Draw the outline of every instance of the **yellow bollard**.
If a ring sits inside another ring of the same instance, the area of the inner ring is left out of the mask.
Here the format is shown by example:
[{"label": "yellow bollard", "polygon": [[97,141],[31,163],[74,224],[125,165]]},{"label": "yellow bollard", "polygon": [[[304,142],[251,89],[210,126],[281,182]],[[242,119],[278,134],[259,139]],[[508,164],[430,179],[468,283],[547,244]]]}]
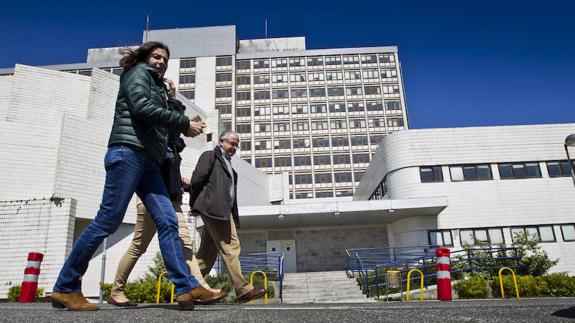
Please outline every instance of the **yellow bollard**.
[{"label": "yellow bollard", "polygon": [[423,292],[424,284],[424,276],[423,272],[417,269],[413,269],[408,272],[407,279],[406,302],[409,302],[410,298],[410,277],[412,272],[415,271],[419,273],[420,275],[420,302],[424,301],[423,300],[423,296],[424,290]]},{"label": "yellow bollard", "polygon": [[511,271],[515,289],[516,293],[516,298],[519,299],[520,299],[519,293],[518,286],[515,273],[514,272],[511,268],[507,267],[502,267],[498,272],[501,295],[502,299],[504,299],[504,290],[502,280],[502,272],[505,270],[507,270]]},{"label": "yellow bollard", "polygon": [[[262,271],[254,271],[250,276],[250,284],[254,285],[253,284],[253,278],[256,273],[259,273],[263,275],[264,281],[264,288],[266,291],[265,295],[264,296],[264,304],[268,304],[268,290],[267,275]],[[252,303],[252,301],[248,302],[251,303]]]},{"label": "yellow bollard", "polygon": [[[159,303],[160,299],[160,295],[161,281],[164,276],[167,275],[167,272],[163,272],[159,275],[158,280],[156,286],[157,287],[156,302],[157,303]],[[173,283],[171,285],[171,299],[170,303],[174,303],[174,293],[175,287]]]}]

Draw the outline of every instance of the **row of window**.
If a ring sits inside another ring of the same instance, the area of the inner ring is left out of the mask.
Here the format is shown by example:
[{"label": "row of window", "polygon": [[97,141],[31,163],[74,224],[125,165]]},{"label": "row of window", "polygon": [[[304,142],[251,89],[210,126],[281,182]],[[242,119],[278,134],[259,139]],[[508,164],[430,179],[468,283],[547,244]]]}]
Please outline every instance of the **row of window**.
[{"label": "row of window", "polygon": [[[253,59],[253,69],[273,68],[301,67],[310,66],[331,66],[340,65],[365,64],[389,64],[395,62],[395,55],[392,53],[387,53],[383,54],[351,55],[312,56],[308,57],[279,58],[265,59]],[[235,67],[239,70],[245,70],[250,69],[251,61],[249,60],[238,60]]]},{"label": "row of window", "polygon": [[313,161],[313,165],[331,165],[333,160],[333,164],[350,164],[350,160],[354,163],[369,163],[370,155],[369,153],[360,153],[352,155],[351,159],[349,154],[321,155],[309,156],[294,156],[292,161],[292,156],[286,156],[271,158],[272,157],[255,158],[255,167],[259,168],[272,167],[272,161],[274,161],[276,167],[304,166],[312,166],[312,159]]},{"label": "row of window", "polygon": [[[502,227],[495,227],[491,228],[460,229],[459,234],[461,246],[467,245],[472,246],[478,243],[487,243],[491,245],[498,245],[506,243],[504,236]],[[535,236],[541,242],[556,242],[557,240],[553,225],[538,225],[534,226],[517,226],[509,228],[513,243],[517,233],[526,233],[530,236]],[[452,230],[432,230],[428,232],[429,245],[453,246]],[[561,224],[559,225],[563,242],[568,242],[575,241],[575,224]]]},{"label": "row of window", "polygon": [[[539,162],[521,162],[517,163],[503,163],[497,164],[499,173],[501,179],[513,179],[536,178],[541,178],[542,176]],[[451,181],[464,181],[489,180],[493,179],[491,166],[488,164],[469,164],[467,165],[459,165],[449,166]],[[546,164],[549,177],[556,177],[571,176],[571,168],[568,161],[548,161]],[[427,166],[425,167],[420,167],[420,174],[421,182],[444,182],[442,166]]]},{"label": "row of window", "polygon": [[[370,128],[379,128],[383,127],[387,124],[388,127],[404,127],[404,122],[402,116],[396,117],[389,117],[385,120],[383,117],[369,118],[367,121],[363,118],[359,119],[351,118],[349,120],[345,119],[332,119],[328,122],[319,120],[310,122],[304,121],[303,122],[296,120],[291,121],[291,128],[296,131],[307,130],[311,129],[312,130],[347,129]],[[273,132],[290,131],[290,121],[277,121],[272,124],[268,122],[256,122],[254,125],[254,130],[256,133],[265,132],[271,132],[273,127]],[[251,124],[238,124],[238,129],[242,128],[242,133],[245,131],[250,132],[251,128]]]},{"label": "row of window", "polygon": [[[299,122],[295,120],[291,122],[291,128],[289,123],[283,123],[279,122],[273,124],[273,132],[283,132],[292,131],[327,130],[358,129],[366,129],[367,127],[364,119],[349,120],[349,128],[345,119],[332,119],[329,123],[326,121],[312,121],[311,124],[307,121],[303,121]],[[236,132],[243,134],[248,134],[252,132],[252,124],[236,124]],[[387,127],[403,127],[404,123],[402,118],[387,118]],[[254,127],[254,133],[268,132],[272,131],[270,124],[256,124]],[[378,119],[379,120],[369,122],[369,128],[379,128],[384,127],[383,121]]]},{"label": "row of window", "polygon": [[[282,104],[278,105],[276,104],[271,107],[267,105],[264,106],[260,105],[254,106],[252,110],[251,106],[238,106],[236,109],[236,117],[247,117],[251,116],[253,110],[253,116],[287,116],[291,113],[292,115],[299,114],[306,115],[310,113],[324,113],[328,112],[333,113],[358,112],[373,111],[383,111],[384,107],[386,111],[401,111],[401,105],[399,101],[386,101],[385,103],[369,101],[365,104],[362,102],[349,102],[346,104],[342,102],[334,102],[327,105],[323,103],[315,104],[300,104],[294,103],[290,105]],[[233,111],[231,104],[216,105],[216,108],[223,114],[229,114]]]},{"label": "row of window", "polygon": [[[311,140],[306,138],[280,138],[273,140],[273,146],[271,139],[260,140],[256,139],[253,141],[255,150],[283,149],[314,148],[319,148],[330,147],[330,141],[329,137],[313,137]],[[368,140],[368,136],[352,136],[349,138],[346,136],[331,136],[331,147],[343,147],[351,145],[353,146],[364,145],[368,145]],[[386,134],[373,134],[369,136],[372,145],[377,145]],[[241,142],[241,150],[251,150],[251,141],[246,140]],[[339,160],[337,156],[333,158]]]},{"label": "row of window", "polygon": [[[312,174],[295,174],[293,178],[290,175],[289,180],[290,185],[295,183],[300,185],[305,184],[313,184],[312,178]],[[352,182],[352,172],[334,172],[333,177],[335,183]],[[326,179],[331,179],[331,173],[324,173],[320,174],[315,174],[315,183],[327,183],[322,181]],[[364,172],[354,172],[353,175],[355,177],[355,181],[359,182]],[[329,177],[323,176],[327,174]],[[332,182],[330,180],[326,182]]]},{"label": "row of window", "polygon": [[[253,96],[253,100],[286,99],[293,98],[322,97],[326,97],[326,89],[322,87],[320,88],[310,88],[308,92],[307,88],[277,89],[270,90],[254,91]],[[371,86],[367,85],[363,87],[356,86],[343,88],[344,87],[339,87],[327,88],[327,96],[330,97],[356,96],[361,95],[399,94],[399,85],[382,85],[384,86],[374,85]],[[236,91],[236,99],[239,101],[248,101],[252,99],[252,95],[251,91]],[[216,89],[216,98],[225,97],[231,97],[231,89]],[[220,91],[222,90],[230,90],[228,91]]]},{"label": "row of window", "polygon": [[[380,80],[390,82],[397,81],[397,69],[388,69],[379,71],[378,69],[367,69],[362,71],[356,70],[334,71],[319,71],[299,72],[291,72],[288,77],[288,73],[260,74],[253,75],[253,83],[258,85],[263,84],[269,85],[270,80],[272,84],[291,83],[311,82],[334,81],[361,81],[362,79],[366,82],[375,82]],[[239,74],[236,78],[236,84],[239,86],[246,85],[250,85],[252,81],[250,75],[245,75]],[[226,75],[226,81],[231,81],[231,73],[220,73]]]}]

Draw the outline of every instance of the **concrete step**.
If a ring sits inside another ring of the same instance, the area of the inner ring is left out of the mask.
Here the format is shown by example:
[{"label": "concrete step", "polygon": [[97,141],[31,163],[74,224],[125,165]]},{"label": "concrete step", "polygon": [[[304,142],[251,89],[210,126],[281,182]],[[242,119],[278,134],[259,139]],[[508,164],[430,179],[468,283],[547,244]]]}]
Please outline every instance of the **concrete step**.
[{"label": "concrete step", "polygon": [[286,274],[284,278],[283,292],[282,296],[285,303],[358,303],[371,301],[362,293],[355,279],[347,277],[344,271],[338,271],[336,272],[293,273]]}]

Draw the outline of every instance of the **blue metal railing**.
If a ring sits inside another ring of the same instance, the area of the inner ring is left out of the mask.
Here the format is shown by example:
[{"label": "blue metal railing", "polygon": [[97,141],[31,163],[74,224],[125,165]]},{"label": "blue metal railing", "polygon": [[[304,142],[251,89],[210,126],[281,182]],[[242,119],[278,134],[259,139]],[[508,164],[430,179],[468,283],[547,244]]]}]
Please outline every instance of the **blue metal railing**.
[{"label": "blue metal railing", "polygon": [[[382,248],[346,249],[346,255],[347,273],[349,277],[357,277],[362,290],[368,297],[374,292],[380,297],[382,289],[387,289],[386,275],[388,270],[396,270],[400,276],[400,284],[407,283],[405,276],[410,269],[419,269],[425,272],[425,287],[436,278],[435,265],[436,265],[435,252],[436,246],[418,246],[403,248]],[[499,269],[503,266],[514,268],[519,268],[517,248],[485,247],[481,248],[470,248],[451,251],[451,273],[483,271]],[[415,277],[410,280],[419,279]]]},{"label": "blue metal railing", "polygon": [[[257,270],[265,272],[268,275],[278,275],[280,287],[279,293],[280,301],[284,302],[282,297],[283,291],[284,269],[284,253],[246,252],[240,254],[239,258],[242,272],[247,274]],[[218,274],[226,273],[227,271],[224,264],[219,255],[213,267]]]}]

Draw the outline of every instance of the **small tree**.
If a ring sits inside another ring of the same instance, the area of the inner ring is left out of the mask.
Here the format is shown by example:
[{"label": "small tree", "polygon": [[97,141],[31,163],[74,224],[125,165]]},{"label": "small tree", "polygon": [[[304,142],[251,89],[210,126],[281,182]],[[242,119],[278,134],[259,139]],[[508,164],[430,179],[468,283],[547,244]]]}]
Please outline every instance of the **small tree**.
[{"label": "small tree", "polygon": [[517,249],[518,255],[520,258],[519,263],[522,267],[518,269],[520,275],[526,275],[541,276],[547,273],[549,269],[558,264],[559,259],[551,260],[546,251],[542,250],[539,244],[541,242],[535,233],[530,235],[526,232],[516,232],[514,235],[514,240],[513,244]]},{"label": "small tree", "polygon": [[167,272],[167,270],[162,256],[160,252],[157,252],[152,261],[152,264],[148,267],[148,271],[145,274],[141,281],[148,281],[146,280],[156,281],[161,273],[166,272]]}]

